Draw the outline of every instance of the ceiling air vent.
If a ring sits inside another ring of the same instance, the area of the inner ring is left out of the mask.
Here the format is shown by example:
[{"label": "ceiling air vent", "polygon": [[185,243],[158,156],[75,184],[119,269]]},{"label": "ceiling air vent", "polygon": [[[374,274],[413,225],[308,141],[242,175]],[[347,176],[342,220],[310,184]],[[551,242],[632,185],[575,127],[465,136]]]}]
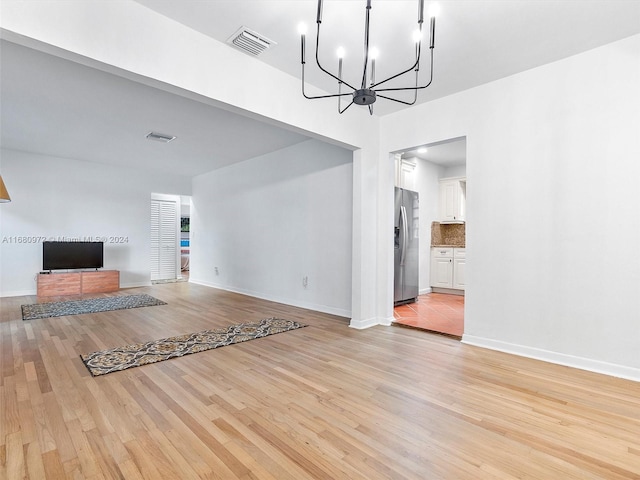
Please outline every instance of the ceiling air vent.
[{"label": "ceiling air vent", "polygon": [[165,143],[169,143],[170,142],[176,138],[175,136],[168,135],[155,132],[151,132],[146,135],[147,139],[161,142]]},{"label": "ceiling air vent", "polygon": [[269,39],[262,35],[250,30],[243,26],[230,37],[226,42],[243,51],[254,56],[258,56],[266,50],[277,43]]}]

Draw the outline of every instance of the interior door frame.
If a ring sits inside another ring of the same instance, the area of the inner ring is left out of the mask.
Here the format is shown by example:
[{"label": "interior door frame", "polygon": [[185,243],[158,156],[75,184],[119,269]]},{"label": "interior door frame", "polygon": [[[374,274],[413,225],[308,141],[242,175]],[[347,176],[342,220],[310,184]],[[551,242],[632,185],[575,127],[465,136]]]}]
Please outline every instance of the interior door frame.
[{"label": "interior door frame", "polygon": [[[176,225],[175,223],[176,232],[175,239],[176,239],[174,252],[175,268],[175,279],[179,279],[182,278],[181,267],[180,242],[181,237],[180,232],[181,204],[181,199],[179,195],[175,195],[155,193],[151,193],[151,201],[169,202],[174,203],[176,215]],[[151,251],[149,251],[149,259],[151,259]],[[150,277],[151,275],[151,264],[150,266]]]}]

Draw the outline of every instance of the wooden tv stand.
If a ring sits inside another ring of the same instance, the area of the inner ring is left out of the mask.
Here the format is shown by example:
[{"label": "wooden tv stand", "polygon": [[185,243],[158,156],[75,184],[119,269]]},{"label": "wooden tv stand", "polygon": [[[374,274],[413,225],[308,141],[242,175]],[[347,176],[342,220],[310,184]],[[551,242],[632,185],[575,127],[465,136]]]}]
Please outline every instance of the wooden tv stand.
[{"label": "wooden tv stand", "polygon": [[119,270],[99,270],[97,271],[88,271],[57,273],[38,274],[37,281],[37,296],[54,296],[77,295],[89,293],[102,293],[116,291],[119,289]]}]

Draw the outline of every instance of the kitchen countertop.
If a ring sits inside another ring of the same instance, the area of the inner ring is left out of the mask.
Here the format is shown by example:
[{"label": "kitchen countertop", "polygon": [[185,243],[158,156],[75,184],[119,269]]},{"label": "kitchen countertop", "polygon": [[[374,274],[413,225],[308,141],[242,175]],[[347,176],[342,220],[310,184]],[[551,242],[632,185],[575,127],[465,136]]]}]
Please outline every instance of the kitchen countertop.
[{"label": "kitchen countertop", "polygon": [[436,245],[431,245],[432,248],[444,248],[442,247],[451,248],[466,248],[465,245],[459,245],[443,244],[440,244]]}]

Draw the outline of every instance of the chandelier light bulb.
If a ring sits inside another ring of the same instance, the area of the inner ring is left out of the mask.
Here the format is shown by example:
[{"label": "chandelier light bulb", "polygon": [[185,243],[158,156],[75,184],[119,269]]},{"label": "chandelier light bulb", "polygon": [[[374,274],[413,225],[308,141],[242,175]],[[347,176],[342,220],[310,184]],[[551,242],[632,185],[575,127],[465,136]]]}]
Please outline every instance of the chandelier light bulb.
[{"label": "chandelier light bulb", "polygon": [[369,57],[373,60],[377,59],[379,55],[379,51],[376,47],[372,47],[369,51]]},{"label": "chandelier light bulb", "polygon": [[344,47],[338,47],[336,54],[339,59],[341,59],[345,57],[345,52],[346,54]]},{"label": "chandelier light bulb", "polygon": [[419,43],[422,39],[422,32],[419,30],[415,30],[413,33],[412,37],[414,42],[417,43]]},{"label": "chandelier light bulb", "polygon": [[432,3],[429,8],[428,13],[428,14],[430,18],[434,18],[439,15],[440,11],[440,8],[438,4],[436,3]]},{"label": "chandelier light bulb", "polygon": [[308,29],[306,23],[302,22],[300,23],[299,23],[297,28],[300,35],[306,35]]}]

